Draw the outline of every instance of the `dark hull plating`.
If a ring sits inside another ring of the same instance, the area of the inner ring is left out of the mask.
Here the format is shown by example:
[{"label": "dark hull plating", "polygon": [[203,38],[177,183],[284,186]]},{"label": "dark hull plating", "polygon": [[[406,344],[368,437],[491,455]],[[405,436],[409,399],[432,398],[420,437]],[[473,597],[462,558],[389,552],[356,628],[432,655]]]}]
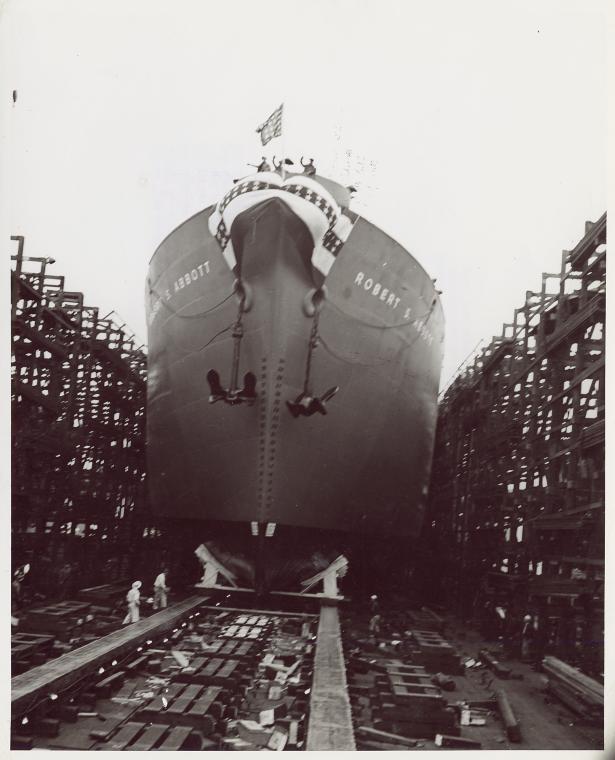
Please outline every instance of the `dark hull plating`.
[{"label": "dark hull plating", "polygon": [[[442,310],[430,278],[407,251],[360,217],[325,281],[327,293],[319,321],[320,342],[311,359],[314,393],[339,385],[339,391],[328,405],[328,415],[293,418],[285,405],[302,391],[312,320],[304,310],[305,297],[315,284],[310,259],[311,239],[304,223],[280,200],[269,200],[244,213],[233,226],[233,241],[242,258],[242,276],[250,291],[250,310],[244,315],[239,374],[251,371],[257,376],[257,399],[254,405],[209,404],[208,370],[217,369],[223,385],[229,384],[233,351],[232,327],[239,307],[233,288],[234,278],[206,224],[211,208],[197,214],[164,239],[151,261],[147,295],[149,331],[148,428],[149,483],[152,505],[159,515],[197,520],[237,523],[238,538],[249,540],[251,521],[337,532],[402,537],[416,537],[423,517],[432,452],[443,335]],[[195,545],[206,537],[195,535]]]}]

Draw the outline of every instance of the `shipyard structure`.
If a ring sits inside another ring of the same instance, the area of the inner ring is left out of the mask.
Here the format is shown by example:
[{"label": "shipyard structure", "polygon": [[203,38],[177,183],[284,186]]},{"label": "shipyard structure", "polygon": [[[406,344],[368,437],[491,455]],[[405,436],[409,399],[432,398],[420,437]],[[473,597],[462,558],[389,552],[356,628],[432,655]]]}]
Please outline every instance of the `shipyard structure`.
[{"label": "shipyard structure", "polygon": [[54,273],[52,257],[27,257],[24,238],[15,236],[11,278],[12,361],[11,372],[11,439],[12,445],[11,494],[12,568],[30,565],[20,592],[52,596],[77,590],[78,585],[112,582],[136,570],[137,554],[148,555],[144,539],[156,540],[160,533],[150,520],[145,494],[145,399],[146,354],[126,325],[114,314],[102,315],[97,307],[89,306],[82,293],[71,289],[63,276]]},{"label": "shipyard structure", "polygon": [[606,214],[595,222],[587,222],[584,236],[572,250],[562,252],[560,272],[543,274],[540,290],[527,291],[524,304],[515,310],[512,317],[444,392],[441,399],[430,495],[430,514],[424,541],[437,552],[439,568],[430,563],[431,578],[439,580],[443,603],[487,628],[493,621],[496,606],[506,611],[500,627],[508,634],[519,637],[525,615],[529,615],[541,647],[599,677],[603,670],[604,604]]},{"label": "shipyard structure", "polygon": [[[154,253],[146,290],[150,344],[148,353],[116,313],[104,315],[55,270],[54,262],[16,235],[12,242],[12,638],[11,748],[61,750],[265,750],[602,749],[604,702],[604,415],[606,216],[587,225],[583,237],[513,314],[512,320],[460,372],[435,403],[443,330],[442,308],[432,281],[408,252],[349,210],[346,190],[320,177],[321,194],[302,178],[284,184],[284,176],[235,194],[180,225]],[[314,223],[331,232],[327,246],[314,245]],[[232,219],[227,210],[239,195],[248,198]],[[318,207],[307,217],[297,197]]]}]

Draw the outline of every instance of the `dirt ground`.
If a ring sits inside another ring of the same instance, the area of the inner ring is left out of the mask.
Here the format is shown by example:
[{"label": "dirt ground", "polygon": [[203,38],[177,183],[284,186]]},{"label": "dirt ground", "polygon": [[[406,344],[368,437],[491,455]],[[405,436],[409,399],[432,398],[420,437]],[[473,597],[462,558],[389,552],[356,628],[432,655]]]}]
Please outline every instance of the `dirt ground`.
[{"label": "dirt ground", "polygon": [[[513,674],[522,678],[499,679],[487,669],[467,669],[465,677],[456,677],[457,691],[449,695],[458,694],[460,698],[481,699],[485,693],[497,688],[505,691],[521,728],[522,742],[510,743],[497,716],[490,717],[486,726],[462,727],[462,735],[479,739],[484,749],[565,749],[594,750],[603,748],[603,731],[601,727],[583,725],[579,718],[555,698],[546,693],[546,676],[535,671],[530,664],[504,658],[503,654],[497,653],[498,660],[510,668]],[[449,641],[455,645],[462,657],[476,657],[481,648],[493,649],[493,645],[484,641],[479,634],[452,618],[447,618],[446,634]]]}]

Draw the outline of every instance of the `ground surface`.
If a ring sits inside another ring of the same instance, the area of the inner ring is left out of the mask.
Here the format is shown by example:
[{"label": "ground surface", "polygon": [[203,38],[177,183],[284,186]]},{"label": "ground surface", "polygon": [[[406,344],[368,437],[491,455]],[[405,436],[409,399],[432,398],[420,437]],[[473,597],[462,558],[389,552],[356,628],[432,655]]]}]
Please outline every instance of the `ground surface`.
[{"label": "ground surface", "polygon": [[[505,691],[521,729],[521,742],[510,742],[496,708],[489,713],[484,726],[461,726],[461,737],[480,741],[482,750],[599,750],[603,748],[603,731],[601,727],[587,725],[546,690],[547,678],[529,664],[516,659],[506,659],[499,644],[485,640],[479,633],[452,616],[443,614],[445,622],[443,637],[457,650],[463,661],[473,658],[479,660],[478,652],[485,648],[491,651],[501,663],[511,669],[513,678],[499,679],[488,667],[465,668],[462,675],[452,675],[456,690],[442,692],[449,704],[464,701],[483,701],[492,699],[495,688]],[[388,626],[386,605],[382,611],[382,629],[377,640],[378,644],[371,654],[377,658],[379,652],[390,652],[389,656],[404,659],[404,654],[395,655],[391,643],[400,637],[398,615],[391,615],[395,622]],[[368,627],[370,612],[364,611],[358,615],[353,611],[346,618],[346,632],[350,626],[351,634],[369,636]],[[440,749],[430,740],[421,740],[416,750],[435,750]],[[363,722],[357,716],[356,700],[353,704],[355,724]],[[362,656],[370,657],[369,648]],[[390,749],[403,749],[392,745]]]},{"label": "ground surface", "polygon": [[[456,678],[460,697],[480,699],[476,694],[484,694],[494,688],[504,688],[521,727],[522,742],[518,743],[508,742],[499,720],[495,716],[483,727],[463,727],[462,735],[475,736],[482,742],[484,749],[601,749],[603,745],[603,733],[601,728],[582,725],[572,711],[545,693],[546,677],[532,669],[530,665],[498,655],[498,659],[516,674],[522,675],[523,679],[499,679],[485,670],[468,670],[466,676]],[[449,617],[447,628],[447,636],[457,647],[462,656],[476,657],[481,648],[493,648],[493,643],[486,642],[478,633]],[[489,689],[482,685],[482,680],[486,684],[491,681]]]},{"label": "ground surface", "polygon": [[[441,634],[454,648],[462,661],[478,658],[479,650],[486,648],[493,652],[499,661],[510,668],[514,677],[502,680],[485,666],[465,668],[462,673],[453,675],[455,690],[442,692],[449,705],[461,702],[486,701],[492,698],[495,689],[504,689],[521,728],[521,742],[509,741],[497,710],[490,711],[483,726],[461,726],[461,737],[480,741],[482,750],[600,750],[603,746],[603,728],[583,724],[570,710],[546,692],[546,676],[534,670],[530,664],[513,659],[506,659],[497,643],[485,641],[479,633],[453,616],[442,613],[444,623]],[[312,690],[310,731],[321,737],[334,736],[337,749],[354,749],[355,743],[349,728],[348,704],[339,688],[345,689],[346,678],[343,673],[341,641],[332,628],[317,645]],[[90,735],[91,731],[109,730],[127,719],[135,710],[135,694],[152,688],[152,676],[128,676],[120,692],[109,698],[99,699],[95,707],[96,716],[79,718],[76,723],[63,723],[60,736],[53,738],[38,737],[34,746],[51,749],[99,748]],[[404,605],[393,615],[383,606],[382,615],[383,625],[377,639],[370,640],[369,626],[370,612],[366,609],[355,609],[352,604],[344,604],[340,610],[344,632],[344,656],[349,657],[349,639],[367,641],[365,657],[404,658],[400,647],[397,651],[392,642],[406,635],[398,622],[411,614]],[[135,647],[146,633],[148,622],[144,622],[110,635],[108,639],[133,638]],[[391,750],[438,750],[432,739],[420,739],[414,748],[390,745]],[[358,715],[356,702],[351,697],[352,719],[356,727],[365,723]],[[36,671],[15,679],[30,687]],[[48,663],[45,672],[54,671],[61,663]],[[331,684],[320,683],[329,671]],[[158,615],[173,615],[171,610]],[[80,656],[88,652],[85,647]]]}]

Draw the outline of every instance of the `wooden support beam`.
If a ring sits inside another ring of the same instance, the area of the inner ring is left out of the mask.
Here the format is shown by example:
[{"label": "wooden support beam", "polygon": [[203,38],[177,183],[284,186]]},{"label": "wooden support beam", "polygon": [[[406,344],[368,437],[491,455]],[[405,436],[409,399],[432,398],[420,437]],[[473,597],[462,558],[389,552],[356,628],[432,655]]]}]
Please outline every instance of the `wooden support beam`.
[{"label": "wooden support beam", "polygon": [[101,666],[113,658],[117,658],[132,651],[149,639],[168,630],[202,603],[202,597],[194,596],[138,622],[123,628],[82,647],[13,678],[11,682],[11,701],[13,718],[21,714],[39,699],[51,692],[59,693],[80,679],[89,672],[93,673]]},{"label": "wooden support beam", "polygon": [[435,744],[440,747],[455,749],[479,749],[482,747],[481,742],[463,737],[446,735],[442,734],[437,734],[435,738]]},{"label": "wooden support beam", "polygon": [[356,750],[353,730],[351,710],[349,701],[338,611],[336,607],[323,606],[321,610],[316,649],[314,657],[314,671],[310,703],[310,714],[307,738],[307,750],[324,751]]},{"label": "wooden support beam", "polygon": [[491,653],[484,649],[479,651],[479,658],[485,662],[496,674],[499,678],[506,679],[510,677],[511,669],[501,664]]},{"label": "wooden support beam", "polygon": [[390,744],[394,744],[412,748],[416,747],[417,741],[408,738],[404,736],[382,731],[366,726],[359,726],[356,730],[357,734],[361,735],[373,740]]},{"label": "wooden support beam", "polygon": [[496,697],[501,718],[505,727],[507,736],[510,741],[517,743],[521,741],[521,733],[520,726],[515,716],[507,696],[504,690],[495,690]]}]

